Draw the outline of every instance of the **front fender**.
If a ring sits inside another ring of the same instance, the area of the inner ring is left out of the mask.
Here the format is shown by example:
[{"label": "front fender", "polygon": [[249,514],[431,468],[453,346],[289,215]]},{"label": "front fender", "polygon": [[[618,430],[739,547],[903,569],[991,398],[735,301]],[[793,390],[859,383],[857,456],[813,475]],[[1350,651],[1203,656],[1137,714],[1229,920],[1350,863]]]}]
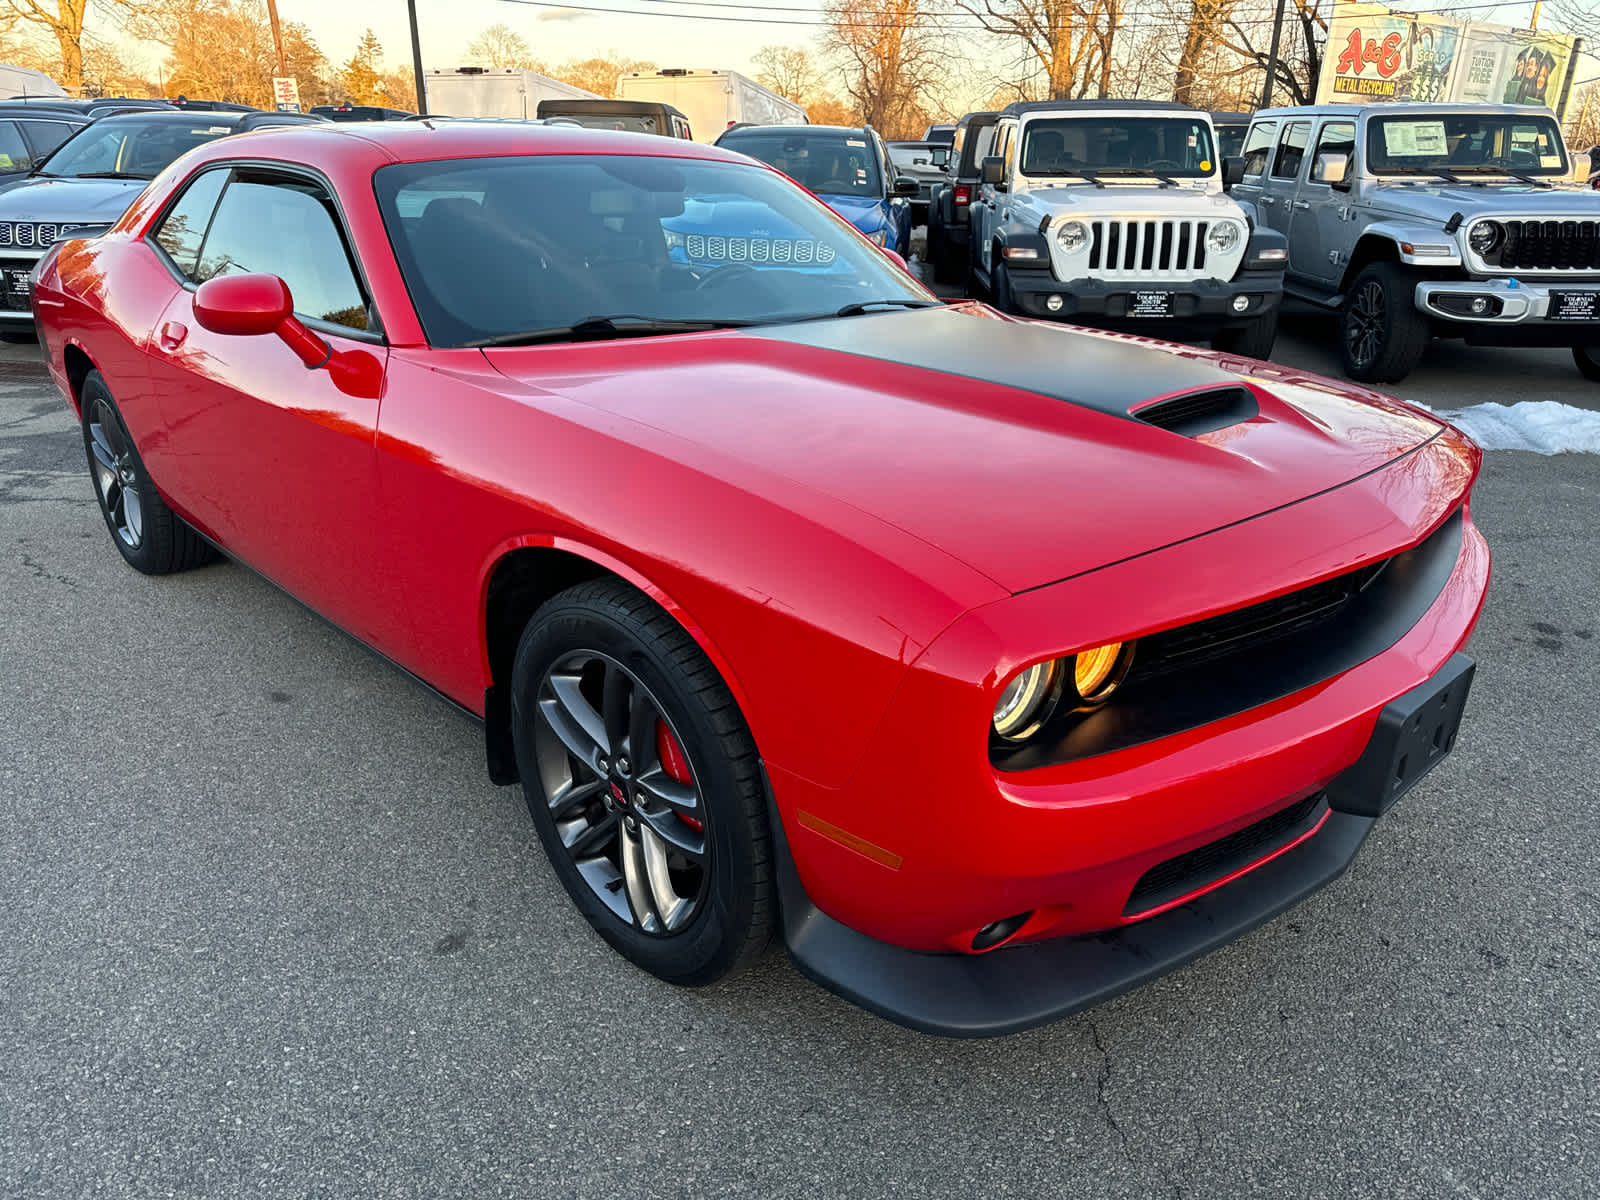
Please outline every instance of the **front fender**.
[{"label": "front fender", "polygon": [[[1437,267],[1462,266],[1462,261],[1457,235],[1446,233],[1441,225],[1413,220],[1389,219],[1372,223],[1362,230],[1356,248],[1358,252],[1362,247],[1375,241],[1387,244],[1400,262],[1410,265]],[[1446,247],[1447,253],[1418,253],[1416,248]],[[1361,257],[1357,252],[1352,258]]]}]

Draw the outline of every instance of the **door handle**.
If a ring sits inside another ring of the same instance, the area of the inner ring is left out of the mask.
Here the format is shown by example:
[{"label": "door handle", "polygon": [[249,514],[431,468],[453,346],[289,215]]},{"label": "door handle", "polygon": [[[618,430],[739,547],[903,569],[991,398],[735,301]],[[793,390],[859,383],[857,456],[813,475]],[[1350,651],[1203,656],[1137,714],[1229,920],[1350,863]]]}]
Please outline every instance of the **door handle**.
[{"label": "door handle", "polygon": [[175,350],[183,343],[187,336],[188,331],[186,326],[176,321],[168,321],[162,328],[160,335],[160,342],[163,348],[169,350]]},{"label": "door handle", "polygon": [[1310,209],[1311,205],[1308,201],[1297,200],[1293,202],[1293,208],[1297,210],[1306,210]]},{"label": "door handle", "polygon": [[1260,199],[1260,203],[1265,206],[1274,206],[1278,201],[1272,196],[1264,196]]}]

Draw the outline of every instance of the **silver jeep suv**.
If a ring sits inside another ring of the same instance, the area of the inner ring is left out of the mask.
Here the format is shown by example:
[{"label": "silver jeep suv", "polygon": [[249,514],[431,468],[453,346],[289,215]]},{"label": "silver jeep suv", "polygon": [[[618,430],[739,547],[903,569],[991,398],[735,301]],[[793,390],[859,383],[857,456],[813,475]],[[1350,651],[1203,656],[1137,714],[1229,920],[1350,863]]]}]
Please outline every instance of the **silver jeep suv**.
[{"label": "silver jeep suv", "polygon": [[1572,183],[1573,168],[1555,118],[1548,109],[1513,105],[1380,103],[1262,110],[1255,115],[1240,158],[1225,167],[1231,195],[1254,206],[1262,222],[1285,234],[1290,248],[1286,292],[1339,312],[1344,371],[1354,380],[1397,382],[1414,368],[1432,336],[1462,338],[1473,345],[1570,346],[1584,376],[1600,381],[1600,194]]}]

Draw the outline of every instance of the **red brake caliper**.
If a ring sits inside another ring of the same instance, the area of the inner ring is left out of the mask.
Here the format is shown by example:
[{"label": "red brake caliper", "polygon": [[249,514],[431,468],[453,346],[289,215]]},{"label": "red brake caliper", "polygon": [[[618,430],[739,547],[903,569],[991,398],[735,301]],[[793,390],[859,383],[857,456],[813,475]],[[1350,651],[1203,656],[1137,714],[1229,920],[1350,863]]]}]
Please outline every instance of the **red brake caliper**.
[{"label": "red brake caliper", "polygon": [[[658,757],[666,774],[675,781],[686,786],[692,786],[692,777],[686,755],[665,722],[658,722],[656,741]],[[678,818],[697,831],[703,831],[703,823],[698,819],[679,812]]]}]

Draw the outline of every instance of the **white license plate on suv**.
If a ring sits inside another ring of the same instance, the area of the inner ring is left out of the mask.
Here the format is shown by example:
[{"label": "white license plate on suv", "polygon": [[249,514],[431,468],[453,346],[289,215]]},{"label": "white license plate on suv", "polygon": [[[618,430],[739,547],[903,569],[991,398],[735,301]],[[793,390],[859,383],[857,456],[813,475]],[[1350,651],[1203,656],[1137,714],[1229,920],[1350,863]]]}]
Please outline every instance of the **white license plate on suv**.
[{"label": "white license plate on suv", "polygon": [[1167,318],[1172,316],[1173,306],[1173,293],[1169,291],[1144,290],[1131,292],[1128,301],[1127,316],[1131,318]]}]

